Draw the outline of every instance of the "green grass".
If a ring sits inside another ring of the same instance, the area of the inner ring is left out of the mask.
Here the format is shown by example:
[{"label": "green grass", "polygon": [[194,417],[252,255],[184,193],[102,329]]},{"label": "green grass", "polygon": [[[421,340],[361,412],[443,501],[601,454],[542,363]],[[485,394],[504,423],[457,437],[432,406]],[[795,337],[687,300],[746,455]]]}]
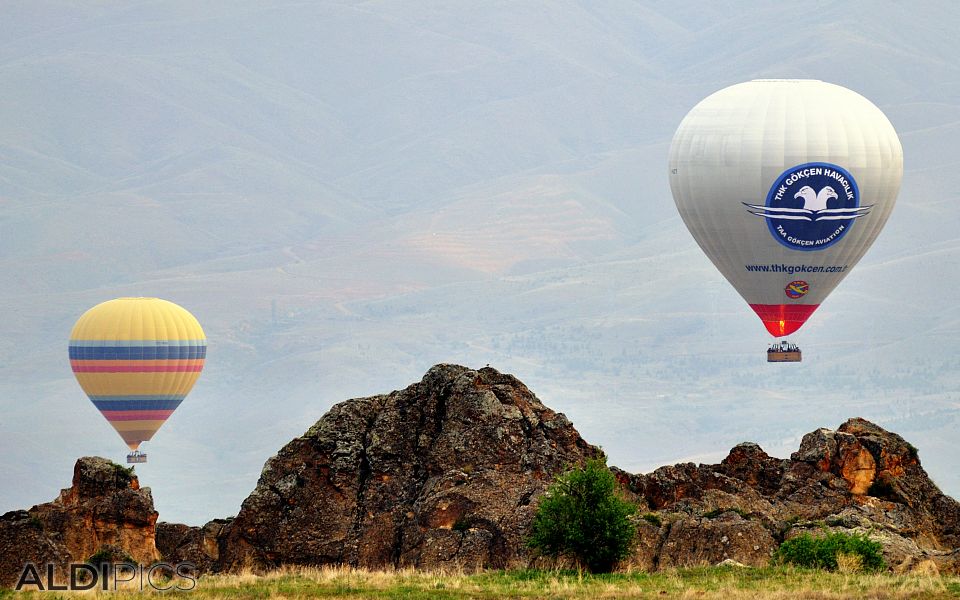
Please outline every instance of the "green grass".
[{"label": "green grass", "polygon": [[[764,598],[836,599],[840,598],[917,599],[960,598],[960,578],[882,573],[862,574],[842,574],[784,566],[761,568],[705,567],[674,570],[654,573],[636,572],[595,575],[573,571],[530,570],[488,571],[475,574],[426,572],[409,570],[387,571],[369,571],[344,568],[286,568],[261,576],[250,574],[202,577],[195,590],[174,595],[189,600],[282,598],[286,599],[327,598],[423,599],[572,598],[596,599],[643,597],[760,600]],[[18,598],[50,600],[55,597],[91,598],[89,594],[28,592],[14,595]],[[131,598],[145,596],[158,599],[157,593],[129,591],[116,593],[96,592],[97,597]]]}]

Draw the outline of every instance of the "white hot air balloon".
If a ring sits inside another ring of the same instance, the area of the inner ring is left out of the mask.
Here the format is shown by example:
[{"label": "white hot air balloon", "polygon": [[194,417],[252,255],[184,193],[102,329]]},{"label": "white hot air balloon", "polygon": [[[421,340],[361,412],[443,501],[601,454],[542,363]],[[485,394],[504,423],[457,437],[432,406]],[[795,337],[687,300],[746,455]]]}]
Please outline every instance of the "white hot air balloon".
[{"label": "white hot air balloon", "polygon": [[892,211],[902,178],[902,148],[895,131],[885,115],[867,99],[843,87],[814,80],[757,80],[724,88],[698,103],[681,122],[670,147],[669,170],[672,193],[682,219],[704,252],[759,316],[772,336],[781,337],[797,331],[871,246]]}]

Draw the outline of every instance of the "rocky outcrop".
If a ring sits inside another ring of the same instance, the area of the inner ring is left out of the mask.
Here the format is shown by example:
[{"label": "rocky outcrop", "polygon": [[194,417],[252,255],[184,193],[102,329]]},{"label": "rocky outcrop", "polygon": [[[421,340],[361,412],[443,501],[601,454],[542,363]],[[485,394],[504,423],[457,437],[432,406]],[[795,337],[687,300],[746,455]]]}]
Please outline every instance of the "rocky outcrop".
[{"label": "rocky outcrop", "polygon": [[[525,541],[539,498],[557,475],[597,454],[564,416],[547,408],[519,380],[490,368],[475,370],[453,365],[436,365],[417,383],[394,393],[342,402],[266,462],[259,481],[235,519],[218,519],[199,527],[157,522],[149,489],[141,489],[133,472],[100,458],[79,459],[72,484],[55,501],[0,516],[0,584],[13,585],[24,562],[65,564],[103,553],[148,564],[161,557],[168,562],[192,562],[202,571],[268,569],[284,564],[341,564],[364,567],[472,568],[531,564]],[[789,460],[771,457],[755,443],[740,443],[717,465],[682,463],[637,476],[612,467],[624,494],[639,505],[637,541],[630,565],[648,570],[704,564],[765,565],[781,542],[806,532],[843,531],[864,533],[881,543],[887,564],[897,571],[960,574],[960,504],[937,489],[921,466],[916,448],[899,436],[863,419],[850,419],[836,430],[822,428],[807,434]]]},{"label": "rocky outcrop", "polygon": [[[219,552],[216,569],[267,568],[284,563],[435,567],[500,567],[528,558],[523,542],[539,496],[556,474],[596,453],[563,417],[544,407],[520,381],[489,368],[477,370],[438,364],[419,383],[392,394],[348,401],[336,406],[302,437],[293,441],[267,462],[256,490],[246,500],[237,519],[215,535]],[[750,565],[765,565],[783,540],[806,531],[843,530],[867,533],[882,543],[887,562],[896,569],[956,572],[960,551],[958,503],[941,493],[921,468],[916,449],[900,437],[862,419],[850,419],[837,430],[819,429],[806,435],[790,460],[771,457],[755,443],[739,443],[719,465],[676,464],[640,476],[612,468],[627,495],[642,507],[632,565],[647,569],[732,562]]]},{"label": "rocky outcrop", "polygon": [[821,428],[804,436],[799,449],[787,460],[772,458],[754,443],[739,444],[719,465],[696,465],[689,463],[663,467],[647,475],[633,475],[615,470],[624,487],[651,511],[647,519],[660,524],[657,528],[641,527],[636,565],[648,568],[714,563],[727,559],[754,565],[765,564],[781,541],[801,533],[834,530],[865,533],[882,543],[887,563],[897,570],[929,569],[954,573],[958,571],[960,504],[942,493],[921,468],[916,449],[901,437],[859,417],[848,421],[835,431]]},{"label": "rocky outcrop", "polygon": [[57,564],[56,576],[63,581],[66,566],[70,561],[70,555],[63,543],[45,534],[41,521],[25,510],[16,510],[0,516],[0,587],[11,587],[15,585],[25,564],[29,562],[36,564]]},{"label": "rocky outcrop", "polygon": [[156,545],[165,562],[173,564],[188,562],[196,566],[198,572],[207,572],[217,569],[219,558],[219,544],[226,527],[234,519],[213,519],[201,527],[165,522],[156,523]]},{"label": "rocky outcrop", "polygon": [[57,500],[36,506],[26,511],[13,511],[0,517],[0,585],[9,586],[15,584],[25,562],[57,564],[59,573],[69,562],[83,562],[100,552],[132,559],[146,565],[161,558],[155,546],[155,527],[157,516],[149,488],[140,488],[137,476],[130,470],[99,457],[83,457],[75,463],[72,487],[62,490]]},{"label": "rocky outcrop", "polygon": [[733,511],[727,511],[715,518],[695,517],[674,520],[666,529],[659,553],[656,557],[658,568],[680,567],[702,564],[713,565],[729,559],[748,565],[768,564],[771,551],[776,548],[776,542],[770,532],[759,522],[745,518]]},{"label": "rocky outcrop", "polygon": [[453,365],[437,365],[429,370],[420,383],[390,394],[346,401],[333,407],[321,420],[267,461],[255,491],[247,498],[235,520],[227,526],[220,548],[220,566],[225,569],[268,568],[283,564],[343,564],[368,567],[407,566],[430,568],[458,565],[468,567],[503,567],[526,558],[525,539],[537,499],[558,474],[598,452],[582,439],[567,418],[547,408],[519,380],[490,368],[475,370]]}]

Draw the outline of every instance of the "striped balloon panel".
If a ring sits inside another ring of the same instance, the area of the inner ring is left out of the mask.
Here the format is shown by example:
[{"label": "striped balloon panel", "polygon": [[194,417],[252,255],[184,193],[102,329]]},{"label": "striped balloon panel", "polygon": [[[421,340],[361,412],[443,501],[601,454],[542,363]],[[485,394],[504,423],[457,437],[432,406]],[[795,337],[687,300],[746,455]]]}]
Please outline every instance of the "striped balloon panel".
[{"label": "striped balloon panel", "polygon": [[203,367],[206,351],[205,340],[71,340],[69,348],[71,367],[78,381],[93,403],[130,448],[136,449],[142,441],[149,441],[178,406],[196,382]]},{"label": "striped balloon panel", "polygon": [[124,298],[100,304],[83,315],[74,327],[69,345],[69,356],[71,367],[78,382],[96,407],[132,450],[136,449],[142,441],[149,441],[191,390],[202,370],[206,355],[206,340],[198,322],[187,311],[172,303],[154,298]]}]

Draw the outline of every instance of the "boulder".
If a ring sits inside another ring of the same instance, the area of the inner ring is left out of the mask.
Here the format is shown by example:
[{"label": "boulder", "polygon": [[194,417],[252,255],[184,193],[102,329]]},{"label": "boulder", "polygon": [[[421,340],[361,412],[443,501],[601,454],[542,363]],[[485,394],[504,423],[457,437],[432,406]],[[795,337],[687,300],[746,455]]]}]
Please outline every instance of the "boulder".
[{"label": "boulder", "polygon": [[225,528],[233,519],[213,519],[201,527],[191,526],[176,523],[158,522],[156,528],[156,545],[165,562],[173,564],[188,562],[196,566],[198,572],[207,572],[216,570],[219,559],[219,548],[220,540]]},{"label": "boulder", "polygon": [[[803,436],[799,449],[787,460],[769,457],[757,444],[738,444],[719,465],[687,463],[659,468],[648,475],[630,475],[617,471],[619,480],[635,495],[645,499],[659,519],[671,524],[659,550],[650,559],[650,535],[638,542],[638,561],[659,567],[717,563],[729,558],[748,565],[765,563],[781,541],[805,532],[842,531],[865,534],[881,543],[887,564],[897,571],[919,570],[949,572],[956,570],[960,505],[937,488],[920,465],[917,450],[901,437],[863,419],[855,417],[834,431],[822,427]],[[735,515],[748,522],[744,524],[729,515]]]},{"label": "boulder", "polygon": [[292,441],[267,461],[255,490],[243,503],[237,518],[225,527],[219,566],[228,570],[246,567],[264,569],[283,564],[343,564],[362,567],[503,567],[528,559],[525,540],[538,497],[559,473],[599,453],[582,439],[566,417],[547,408],[518,379],[489,368],[474,370],[454,365],[437,365],[429,370],[420,383],[386,395],[350,400],[335,406],[301,437]]},{"label": "boulder", "polygon": [[729,559],[750,566],[762,566],[768,564],[778,544],[770,532],[758,521],[743,518],[739,513],[729,511],[712,518],[695,517],[679,519],[672,524],[661,548],[657,563],[659,568],[684,567],[714,565]]},{"label": "boulder", "polygon": [[0,587],[11,587],[15,586],[26,563],[31,562],[38,566],[39,572],[43,574],[44,564],[56,564],[56,576],[62,581],[71,557],[66,547],[57,538],[46,533],[40,520],[25,510],[16,510],[0,516]]},{"label": "boulder", "polygon": [[56,564],[58,574],[65,572],[67,563],[85,561],[99,553],[106,553],[148,565],[161,557],[155,545],[155,527],[157,516],[149,488],[140,488],[138,478],[132,471],[101,457],[82,457],[75,463],[72,486],[61,491],[59,497],[52,502],[37,505],[26,511],[15,511],[0,517],[0,553],[4,558],[0,567],[0,584],[7,586],[14,585],[25,562]]}]

